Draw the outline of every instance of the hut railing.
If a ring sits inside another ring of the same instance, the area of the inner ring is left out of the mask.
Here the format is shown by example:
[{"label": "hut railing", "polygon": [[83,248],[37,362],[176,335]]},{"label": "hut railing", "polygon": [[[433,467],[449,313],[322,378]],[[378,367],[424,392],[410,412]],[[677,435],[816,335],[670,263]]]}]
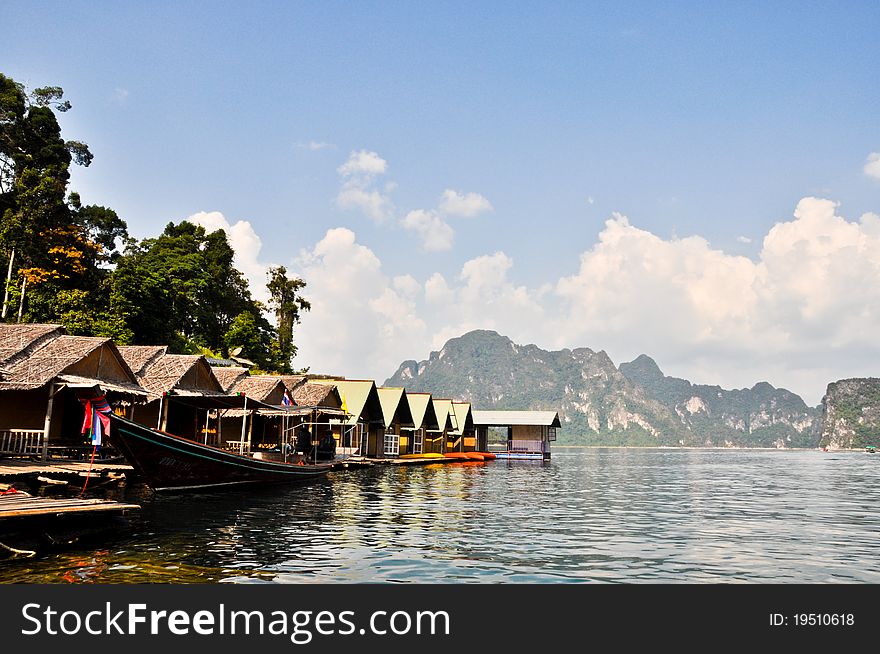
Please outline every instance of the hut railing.
[{"label": "hut railing", "polygon": [[29,456],[38,456],[42,454],[43,437],[44,433],[43,430],[15,429],[0,429],[0,455]]},{"label": "hut railing", "polygon": [[523,440],[515,439],[507,442],[506,444],[502,443],[493,443],[489,445],[489,451],[500,452],[508,451],[514,453],[542,453],[546,450],[543,440]]}]

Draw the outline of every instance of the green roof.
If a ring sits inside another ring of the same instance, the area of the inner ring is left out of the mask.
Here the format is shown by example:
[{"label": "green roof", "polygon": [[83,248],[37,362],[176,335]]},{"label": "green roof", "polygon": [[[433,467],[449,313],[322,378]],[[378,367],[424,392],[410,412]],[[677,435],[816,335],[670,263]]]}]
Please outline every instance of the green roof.
[{"label": "green roof", "polygon": [[396,416],[401,425],[411,426],[412,421],[405,391],[402,387],[378,387],[377,390],[386,427],[394,422]]},{"label": "green roof", "polygon": [[[421,429],[422,427],[429,428],[437,427],[438,419],[433,415],[434,411],[428,412],[429,407],[432,407],[432,397],[430,393],[407,393],[406,397],[409,405],[412,416],[415,429]],[[423,424],[427,420],[429,424]]]},{"label": "green roof", "polygon": [[[375,382],[368,380],[338,380],[312,379],[311,383],[316,383],[336,386],[342,400],[344,410],[351,414],[346,423],[353,426],[360,420],[369,400],[371,394],[375,392]],[[370,415],[373,420],[377,417]]]},{"label": "green roof", "polygon": [[468,425],[473,426],[473,419],[471,413],[471,404],[466,402],[458,402],[452,401],[452,408],[455,418],[455,428],[452,433],[455,435],[461,435]]},{"label": "green roof", "polygon": [[455,418],[452,407],[452,401],[448,399],[443,399],[433,398],[432,400],[437,418],[439,427],[441,430],[445,429],[448,423],[450,431],[456,428]]}]

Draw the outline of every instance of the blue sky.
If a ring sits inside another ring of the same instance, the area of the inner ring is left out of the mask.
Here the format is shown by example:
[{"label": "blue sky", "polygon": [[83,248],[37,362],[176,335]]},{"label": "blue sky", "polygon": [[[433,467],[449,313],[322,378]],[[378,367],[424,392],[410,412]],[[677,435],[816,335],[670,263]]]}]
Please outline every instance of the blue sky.
[{"label": "blue sky", "polygon": [[[867,295],[851,288],[852,307],[810,301],[783,271],[763,240],[777,224],[799,223],[794,240],[839,243],[837,250],[814,252],[818,264],[798,273],[829,279],[823,262],[852,260],[851,243],[866,275],[876,270],[872,227],[860,218],[880,211],[880,175],[871,175],[870,156],[880,150],[880,77],[876,60],[880,7],[877,3],[250,3],[6,2],[0,10],[5,36],[0,51],[0,71],[29,86],[61,85],[74,107],[64,118],[65,136],[89,142],[96,161],[76,174],[73,183],[87,201],[114,207],[137,236],[155,235],[166,222],[213,211],[238,228],[254,278],[267,263],[282,263],[304,275],[319,302],[302,324],[300,364],[344,374],[386,377],[403,358],[421,358],[459,330],[482,325],[543,346],[607,349],[616,363],[646,351],[669,373],[737,387],[763,379],[798,390],[814,403],[832,378],[871,373],[873,313],[841,336],[832,312],[859,313],[880,291],[878,278],[867,279]],[[587,273],[597,280],[622,259],[601,245],[615,214],[626,215],[625,252],[634,253],[644,231],[679,264],[692,236],[704,240],[693,266],[628,278],[645,256],[627,264],[627,286],[604,298],[595,288],[574,297],[568,279]],[[739,271],[739,255],[754,263],[735,289],[693,287],[714,251]],[[771,288],[800,298],[798,306],[768,322],[764,296]],[[728,293],[755,303],[751,313],[680,300]],[[793,218],[800,201],[812,197],[831,200],[834,211],[806,205],[803,215],[825,215],[824,223]],[[656,314],[622,312],[614,297],[656,308],[669,329],[655,329]],[[476,202],[457,212],[441,201],[447,190]],[[827,235],[841,220],[862,230],[841,241]],[[340,268],[358,260],[371,272],[351,268],[349,283]],[[355,152],[367,169],[343,168]],[[736,333],[718,329],[721,318],[743,329]],[[337,280],[310,279],[307,274],[338,276]],[[821,291],[834,298],[837,285]]]}]

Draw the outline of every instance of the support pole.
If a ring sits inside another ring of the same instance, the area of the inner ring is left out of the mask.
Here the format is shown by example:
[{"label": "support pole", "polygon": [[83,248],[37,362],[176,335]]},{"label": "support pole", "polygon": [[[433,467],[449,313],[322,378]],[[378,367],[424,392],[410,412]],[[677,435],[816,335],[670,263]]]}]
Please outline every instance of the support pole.
[{"label": "support pole", "polygon": [[52,382],[49,386],[49,395],[44,422],[42,449],[41,457],[43,461],[48,460],[48,447],[53,409],[54,396],[56,392],[56,385]]},{"label": "support pole", "polygon": [[7,315],[8,308],[9,290],[11,282],[14,258],[15,258],[15,249],[13,246],[10,256],[6,281],[4,289],[4,297],[2,309],[2,318],[5,319]]},{"label": "support pole", "polygon": [[167,431],[168,415],[169,411],[170,397],[164,402],[163,410],[161,416],[161,426],[160,430],[164,432]]},{"label": "support pole", "polygon": [[242,422],[240,438],[240,443],[239,454],[244,454],[245,431],[247,419],[247,396],[245,395],[242,418]]}]

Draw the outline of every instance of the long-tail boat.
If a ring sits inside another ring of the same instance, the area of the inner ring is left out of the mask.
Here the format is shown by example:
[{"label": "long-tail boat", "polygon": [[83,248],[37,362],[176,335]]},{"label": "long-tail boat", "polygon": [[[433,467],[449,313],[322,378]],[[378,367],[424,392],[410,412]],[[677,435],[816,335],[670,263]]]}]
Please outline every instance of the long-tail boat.
[{"label": "long-tail boat", "polygon": [[302,461],[288,462],[254,458],[245,454],[238,454],[144,426],[116,415],[112,415],[113,430],[110,437],[112,442],[155,492],[210,489],[292,482],[316,478],[326,474],[333,466],[328,463],[308,464]]}]

